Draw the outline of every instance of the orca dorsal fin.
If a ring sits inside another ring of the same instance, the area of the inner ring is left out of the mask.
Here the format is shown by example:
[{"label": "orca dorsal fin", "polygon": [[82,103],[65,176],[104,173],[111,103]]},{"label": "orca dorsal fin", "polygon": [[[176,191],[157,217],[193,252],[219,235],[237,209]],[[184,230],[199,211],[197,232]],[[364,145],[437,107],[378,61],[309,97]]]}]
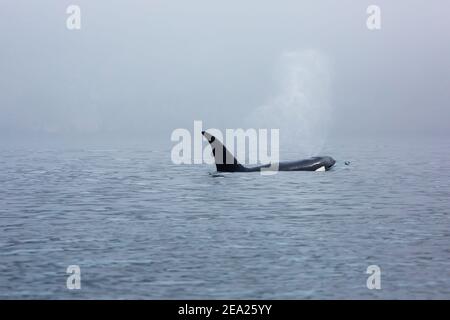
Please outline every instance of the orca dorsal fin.
[{"label": "orca dorsal fin", "polygon": [[216,137],[208,133],[209,132],[202,131],[202,135],[207,139],[211,146],[212,150],[215,160],[216,168],[218,172],[241,172],[246,170],[246,168],[240,164],[237,160],[226,148]]}]

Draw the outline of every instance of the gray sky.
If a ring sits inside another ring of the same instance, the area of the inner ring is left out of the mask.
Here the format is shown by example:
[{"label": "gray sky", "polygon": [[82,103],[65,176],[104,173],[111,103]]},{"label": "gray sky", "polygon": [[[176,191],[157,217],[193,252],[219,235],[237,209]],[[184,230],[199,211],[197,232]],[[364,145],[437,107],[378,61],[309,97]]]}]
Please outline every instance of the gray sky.
[{"label": "gray sky", "polygon": [[[448,1],[285,1],[241,1],[99,0],[42,1],[0,0],[0,140],[74,138],[88,141],[100,137],[104,139],[150,139],[168,142],[173,129],[180,127],[192,129],[194,120],[203,120],[205,127],[232,128],[262,124],[261,119],[271,119],[271,113],[258,116],[258,112],[267,112],[267,106],[287,112],[277,120],[279,124],[291,118],[287,131],[302,120],[327,119],[311,132],[324,129],[328,135],[439,135],[450,136],[450,29]],[[293,102],[284,109],[286,81],[290,74],[289,68],[305,71],[296,83],[305,100]],[[81,7],[81,30],[71,31],[66,29],[66,7],[74,3]],[[371,3],[381,7],[381,30],[369,31],[366,26],[366,9]]]}]

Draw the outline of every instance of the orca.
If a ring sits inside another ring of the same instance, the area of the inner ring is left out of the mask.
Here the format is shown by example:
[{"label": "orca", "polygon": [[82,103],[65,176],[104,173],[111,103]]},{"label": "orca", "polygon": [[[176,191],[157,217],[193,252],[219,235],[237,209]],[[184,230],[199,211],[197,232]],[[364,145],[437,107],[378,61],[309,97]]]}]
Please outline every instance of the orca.
[{"label": "orca", "polygon": [[[283,161],[278,163],[278,166],[274,166],[270,163],[251,167],[246,167],[240,164],[237,160],[225,147],[221,142],[212,135],[202,130],[202,134],[211,145],[215,161],[217,172],[259,172],[263,170],[274,170],[273,167],[277,168],[276,171],[329,171],[336,161],[332,157],[326,156],[319,156],[306,159],[291,161]],[[222,152],[215,152],[218,148],[222,148]]]}]

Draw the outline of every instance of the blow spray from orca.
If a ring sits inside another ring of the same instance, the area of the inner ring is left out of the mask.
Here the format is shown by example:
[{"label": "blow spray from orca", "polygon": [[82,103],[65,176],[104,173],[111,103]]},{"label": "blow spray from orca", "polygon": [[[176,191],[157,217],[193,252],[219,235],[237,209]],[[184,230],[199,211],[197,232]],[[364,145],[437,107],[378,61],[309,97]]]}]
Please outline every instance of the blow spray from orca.
[{"label": "blow spray from orca", "polygon": [[249,116],[246,121],[250,127],[275,128],[280,128],[280,153],[290,156],[293,154],[308,157],[316,155],[320,153],[325,143],[327,131],[330,123],[332,107],[329,100],[330,96],[330,63],[324,55],[315,50],[285,52],[281,55],[276,67],[275,77],[278,87],[274,96],[265,104],[255,109]]}]

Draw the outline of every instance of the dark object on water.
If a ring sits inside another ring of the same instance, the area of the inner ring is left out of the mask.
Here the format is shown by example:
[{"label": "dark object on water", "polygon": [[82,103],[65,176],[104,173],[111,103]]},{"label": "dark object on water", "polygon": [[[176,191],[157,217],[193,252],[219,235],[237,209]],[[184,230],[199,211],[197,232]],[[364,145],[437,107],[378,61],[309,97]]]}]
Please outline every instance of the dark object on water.
[{"label": "dark object on water", "polygon": [[350,165],[350,161],[345,161],[344,165],[345,164],[346,165]]},{"label": "dark object on water", "polygon": [[[206,138],[211,145],[215,159],[217,172],[257,172],[265,170],[274,170],[270,163],[253,167],[245,167],[239,163],[229,151],[225,147],[222,143],[213,136],[202,130],[202,135]],[[327,156],[321,157],[314,157],[306,159],[294,161],[290,161],[278,162],[277,171],[327,171],[335,164],[335,160],[331,157]],[[215,151],[222,147],[222,153]]]}]

